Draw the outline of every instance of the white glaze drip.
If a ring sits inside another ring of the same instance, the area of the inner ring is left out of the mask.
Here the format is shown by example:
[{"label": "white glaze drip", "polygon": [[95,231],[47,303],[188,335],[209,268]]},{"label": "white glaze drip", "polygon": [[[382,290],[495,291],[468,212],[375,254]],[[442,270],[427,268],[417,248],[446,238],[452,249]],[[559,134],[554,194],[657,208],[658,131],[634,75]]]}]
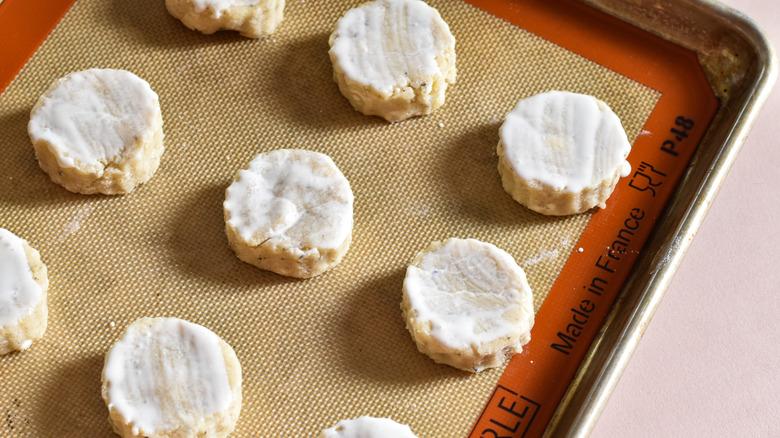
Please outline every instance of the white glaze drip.
[{"label": "white glaze drip", "polygon": [[7,230],[0,228],[0,327],[17,324],[25,316],[40,302],[43,292],[40,286],[35,280],[27,259],[21,239]]},{"label": "white glaze drip", "polygon": [[629,162],[628,161],[624,161],[621,171],[620,176],[622,178],[627,177],[631,172],[631,166]]}]

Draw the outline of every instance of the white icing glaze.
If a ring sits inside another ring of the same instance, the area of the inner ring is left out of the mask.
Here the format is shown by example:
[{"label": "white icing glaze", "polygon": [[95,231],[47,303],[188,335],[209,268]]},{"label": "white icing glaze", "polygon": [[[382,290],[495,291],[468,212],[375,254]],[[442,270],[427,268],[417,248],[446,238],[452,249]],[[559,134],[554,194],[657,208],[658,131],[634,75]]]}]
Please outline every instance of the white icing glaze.
[{"label": "white icing glaze", "polygon": [[624,161],[620,175],[620,177],[627,177],[631,172],[631,166],[629,162],[628,161]]},{"label": "white icing glaze", "polygon": [[448,47],[454,47],[455,39],[437,11],[420,0],[377,0],[349,10],[339,21],[335,32],[338,36],[331,48],[346,76],[357,82],[365,84],[384,94],[390,94],[395,87],[413,86],[424,87],[422,83],[440,71],[436,58]]},{"label": "white icing glaze", "polygon": [[491,244],[471,239],[451,239],[441,247],[424,255],[419,263],[408,268],[404,284],[412,309],[417,311],[416,321],[430,321],[432,325],[431,335],[448,347],[459,349],[492,341],[513,334],[518,328],[502,316],[511,308],[533,313],[530,290],[526,289],[525,274],[512,257],[504,251]]},{"label": "white icing glaze", "polygon": [[224,206],[230,213],[229,225],[235,227],[242,239],[255,246],[270,238],[289,239],[298,243],[295,251],[302,251],[308,248],[337,248],[345,241],[352,229],[353,205],[353,195],[348,182],[329,156],[311,151],[282,149],[259,155],[249,163],[248,168],[240,171],[235,181],[227,190]]},{"label": "white icing glaze", "polygon": [[158,97],[146,81],[127,71],[107,69],[90,69],[72,74],[60,80],[56,88],[50,91],[42,106],[34,112],[29,124],[29,132],[33,141],[46,140],[55,148],[51,150],[62,167],[82,167],[102,169],[105,165],[127,155],[137,145],[140,135],[151,129],[155,119]]},{"label": "white icing glaze", "polygon": [[559,190],[578,192],[587,187],[597,186],[617,171],[626,172],[627,159],[631,146],[619,119],[606,104],[588,95],[557,91],[550,91],[521,100],[510,112],[500,130],[501,139],[504,145],[506,159],[513,169],[521,178],[540,182]]},{"label": "white icing glaze", "polygon": [[0,327],[17,324],[22,318],[32,311],[42,298],[43,291],[40,286],[35,280],[27,259],[21,239],[7,230],[0,228]]},{"label": "white icing glaze", "polygon": [[263,0],[192,0],[195,7],[195,12],[202,12],[208,8],[212,13],[215,18],[219,18],[226,10],[233,6],[252,6],[261,2]]},{"label": "white icing glaze", "polygon": [[321,435],[322,438],[416,438],[409,427],[398,423],[388,418],[378,418],[366,416],[353,419],[340,421],[334,427],[324,430]]},{"label": "white icing glaze", "polygon": [[231,405],[232,395],[224,359],[217,335],[204,327],[175,318],[162,318],[153,320],[141,320],[130,327],[107,355],[104,371],[111,403],[109,407],[117,409],[137,433],[169,430],[182,425],[197,424],[202,420],[227,409]]}]

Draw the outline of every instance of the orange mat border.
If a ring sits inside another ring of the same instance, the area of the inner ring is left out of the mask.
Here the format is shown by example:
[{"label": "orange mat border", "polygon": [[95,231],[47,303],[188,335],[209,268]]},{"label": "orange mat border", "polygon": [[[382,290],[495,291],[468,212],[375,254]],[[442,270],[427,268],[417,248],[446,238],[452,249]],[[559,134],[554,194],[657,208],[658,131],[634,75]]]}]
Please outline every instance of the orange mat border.
[{"label": "orange mat border", "polygon": [[0,95],[4,91],[76,0],[6,0],[0,2]]}]

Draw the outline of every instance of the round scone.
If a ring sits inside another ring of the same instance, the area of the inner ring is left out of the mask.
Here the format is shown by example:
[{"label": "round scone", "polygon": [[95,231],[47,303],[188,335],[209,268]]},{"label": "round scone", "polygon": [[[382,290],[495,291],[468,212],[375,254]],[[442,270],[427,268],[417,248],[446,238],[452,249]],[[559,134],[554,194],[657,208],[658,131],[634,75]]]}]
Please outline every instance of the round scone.
[{"label": "round scone", "polygon": [[380,116],[391,122],[402,120],[410,117],[429,114],[444,103],[446,87],[456,81],[455,52],[455,39],[437,10],[418,0],[375,0],[350,10],[338,21],[337,27],[330,37],[330,56],[333,66],[335,79],[341,92],[357,110],[364,114]]},{"label": "round scone", "polygon": [[175,318],[142,318],[130,325],[106,355],[102,376],[102,396],[109,410],[109,420],[115,432],[123,437],[225,437],[233,431],[240,413],[242,398],[240,364],[232,348],[206,327]]},{"label": "round scone", "polygon": [[282,149],[259,155],[237,174],[233,183],[228,187],[224,204],[224,214],[229,244],[240,259],[255,266],[287,276],[305,278],[316,276],[338,264],[347,251],[351,241],[353,222],[353,195],[349,183],[330,157],[321,153],[303,150]]},{"label": "round scone", "polygon": [[630,165],[627,160],[631,147],[619,118],[605,103],[591,96],[569,92],[551,91],[523,99],[509,113],[500,129],[500,139],[497,150],[499,159],[498,168],[504,188],[516,201],[537,212],[548,215],[569,215],[583,212],[596,206],[604,208],[620,177],[629,175]]},{"label": "round scone", "polygon": [[166,0],[165,5],[170,14],[179,20],[190,29],[199,31],[205,34],[211,34],[219,30],[231,30],[238,31],[241,35],[251,38],[258,38],[272,34],[283,19],[283,11],[286,0]]},{"label": "round scone", "polygon": [[388,418],[379,418],[367,416],[364,416],[353,419],[339,421],[334,427],[326,429],[321,433],[320,438],[416,438],[409,426],[400,424]]},{"label": "round scone", "polygon": [[27,242],[7,230],[0,228],[0,355],[29,348],[33,341],[42,338],[47,326],[48,309],[47,304],[47,292],[49,283],[46,268],[41,259],[38,251],[29,246]]},{"label": "round scone", "polygon": [[163,123],[158,97],[146,81],[127,71],[108,69],[91,69],[71,74],[54,82],[40,98],[32,110],[28,130],[39,164],[52,180],[73,192],[88,194],[124,194],[150,179],[159,166],[163,150]]},{"label": "round scone", "polygon": [[476,372],[501,365],[507,358],[522,350],[522,346],[530,341],[530,332],[534,322],[533,296],[523,271],[509,254],[491,244],[472,239],[451,239],[434,243],[417,255],[407,270],[403,286],[402,310],[406,325],[419,350],[437,362],[468,371]]}]

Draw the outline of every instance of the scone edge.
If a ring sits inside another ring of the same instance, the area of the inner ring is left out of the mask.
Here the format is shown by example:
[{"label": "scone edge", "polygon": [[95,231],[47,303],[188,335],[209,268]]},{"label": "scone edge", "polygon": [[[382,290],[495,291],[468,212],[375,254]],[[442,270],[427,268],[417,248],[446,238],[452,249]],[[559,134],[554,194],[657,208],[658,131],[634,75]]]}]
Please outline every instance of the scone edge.
[{"label": "scone edge", "polygon": [[48,290],[49,284],[47,268],[40,258],[40,253],[28,244],[27,240],[21,239],[27,261],[32,272],[33,278],[40,287],[42,292],[40,301],[24,316],[20,319],[18,323],[11,326],[0,326],[0,356],[16,351],[23,351],[33,342],[42,338],[46,330],[48,321]]},{"label": "scone edge", "polygon": [[282,275],[297,278],[311,278],[319,275],[331,269],[340,263],[349,248],[352,238],[352,229],[342,243],[337,248],[316,248],[312,251],[299,252],[292,246],[270,239],[258,245],[251,245],[242,238],[234,227],[230,225],[230,212],[224,208],[224,214],[226,226],[226,233],[230,247],[241,261],[245,262],[261,269],[270,271]]},{"label": "scone edge", "polygon": [[588,187],[577,193],[565,190],[560,190],[535,180],[526,180],[519,176],[505,157],[503,141],[499,141],[497,148],[498,160],[498,171],[504,189],[513,199],[522,205],[538,213],[553,216],[564,216],[582,213],[594,207],[606,208],[606,202],[613,192],[621,175],[621,168],[616,169],[612,174],[595,186]]},{"label": "scone edge", "polygon": [[266,37],[273,34],[283,19],[283,12],[286,0],[263,0],[255,5],[233,5],[216,18],[214,11],[207,7],[198,13],[192,0],[165,0],[166,8],[171,15],[179,20],[188,28],[207,35],[212,34],[220,30],[237,31],[243,36],[254,39]]},{"label": "scone edge", "polygon": [[456,73],[454,62],[454,50],[451,57],[445,57],[448,62],[441,67],[443,74],[438,73],[432,77],[422,82],[426,86],[416,86],[412,84],[402,87],[397,87],[389,94],[383,93],[370,86],[348,76],[339,65],[337,56],[330,50],[329,54],[333,67],[333,77],[342,95],[348,100],[355,110],[367,116],[379,116],[392,123],[418,116],[428,115],[443,105],[445,101],[445,95],[448,85],[455,83]]}]

